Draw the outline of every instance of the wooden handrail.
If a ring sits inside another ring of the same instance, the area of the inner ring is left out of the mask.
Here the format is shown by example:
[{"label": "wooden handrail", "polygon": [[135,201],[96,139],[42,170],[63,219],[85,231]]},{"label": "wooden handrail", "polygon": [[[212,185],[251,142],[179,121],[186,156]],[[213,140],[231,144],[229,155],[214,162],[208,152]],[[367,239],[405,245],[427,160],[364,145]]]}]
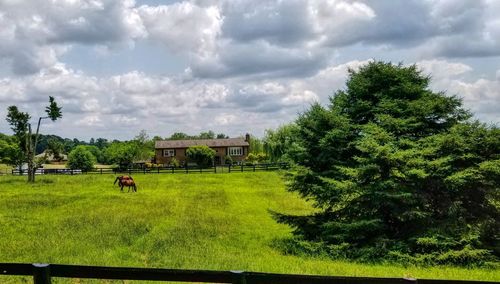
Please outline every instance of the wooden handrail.
[{"label": "wooden handrail", "polygon": [[14,275],[25,276],[32,275],[35,284],[50,284],[53,277],[74,278],[110,279],[117,280],[142,280],[188,282],[195,282],[253,284],[253,283],[266,284],[297,284],[301,283],[318,284],[334,283],[339,284],[459,284],[492,284],[498,282],[478,281],[446,280],[398,278],[349,277],[308,275],[265,273],[255,272],[233,271],[194,270],[172,269],[146,268],[92,266],[48,264],[5,263],[0,263],[0,275]]}]

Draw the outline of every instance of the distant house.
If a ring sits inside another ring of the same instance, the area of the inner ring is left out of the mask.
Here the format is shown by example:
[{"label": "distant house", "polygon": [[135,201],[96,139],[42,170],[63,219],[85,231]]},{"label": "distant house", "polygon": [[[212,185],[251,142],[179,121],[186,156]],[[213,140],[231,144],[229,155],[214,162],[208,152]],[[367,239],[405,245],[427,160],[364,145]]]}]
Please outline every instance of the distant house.
[{"label": "distant house", "polygon": [[187,160],[186,153],[187,148],[197,145],[205,145],[216,151],[214,162],[217,165],[223,164],[226,156],[230,156],[233,162],[239,163],[246,159],[249,152],[249,142],[250,136],[248,133],[245,138],[208,139],[188,140],[164,140],[155,142],[155,155],[156,163],[161,164],[169,165],[173,157],[181,164],[185,164]]}]

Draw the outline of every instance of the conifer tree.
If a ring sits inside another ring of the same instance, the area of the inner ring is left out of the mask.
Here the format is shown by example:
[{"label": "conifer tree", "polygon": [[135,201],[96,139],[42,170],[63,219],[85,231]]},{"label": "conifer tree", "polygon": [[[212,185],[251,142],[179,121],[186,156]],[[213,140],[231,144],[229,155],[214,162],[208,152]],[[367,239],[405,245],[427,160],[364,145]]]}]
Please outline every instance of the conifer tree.
[{"label": "conifer tree", "polygon": [[381,62],[372,62],[355,71],[350,70],[345,90],[338,91],[331,99],[331,104],[327,107],[316,104],[297,118],[297,136],[304,153],[295,156],[297,167],[289,176],[289,189],[314,202],[317,213],[307,216],[290,216],[276,213],[276,219],[295,228],[296,244],[305,243],[310,247],[318,247],[335,257],[339,256],[363,260],[394,259],[417,263],[441,263],[462,264],[483,263],[496,258],[500,255],[499,245],[500,129],[469,121],[472,115],[462,107],[460,98],[430,91],[429,77],[424,75],[414,66],[408,67]]}]

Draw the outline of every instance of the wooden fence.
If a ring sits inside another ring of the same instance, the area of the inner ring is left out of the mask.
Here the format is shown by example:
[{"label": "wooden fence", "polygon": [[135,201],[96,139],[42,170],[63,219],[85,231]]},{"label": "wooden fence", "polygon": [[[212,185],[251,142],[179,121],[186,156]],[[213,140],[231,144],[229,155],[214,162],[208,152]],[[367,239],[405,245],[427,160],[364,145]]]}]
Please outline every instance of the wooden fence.
[{"label": "wooden fence", "polygon": [[[290,166],[286,163],[266,163],[262,164],[232,165],[226,165],[214,166],[206,168],[203,168],[195,166],[173,167],[172,166],[152,168],[142,168],[118,169],[108,168],[94,169],[90,171],[86,171],[75,169],[37,169],[36,174],[44,175],[45,174],[63,174],[67,175],[88,174],[118,174],[122,173],[133,174],[141,173],[145,174],[178,173],[226,173],[243,172],[254,171],[252,172],[261,171],[269,171],[282,169],[286,169]],[[12,169],[12,175],[26,175],[28,171],[20,171],[17,169]]]},{"label": "wooden fence", "polygon": [[28,276],[32,276],[35,284],[50,284],[53,277],[70,278],[83,278],[117,280],[139,280],[162,281],[190,282],[213,283],[226,283],[249,284],[259,283],[266,284],[297,284],[301,283],[316,284],[324,284],[328,283],[339,284],[436,284],[490,284],[496,282],[476,281],[442,280],[403,278],[380,278],[358,277],[344,277],[309,275],[280,274],[237,271],[182,270],[178,269],[166,269],[142,268],[87,266],[47,264],[6,263],[0,263],[0,275]]}]

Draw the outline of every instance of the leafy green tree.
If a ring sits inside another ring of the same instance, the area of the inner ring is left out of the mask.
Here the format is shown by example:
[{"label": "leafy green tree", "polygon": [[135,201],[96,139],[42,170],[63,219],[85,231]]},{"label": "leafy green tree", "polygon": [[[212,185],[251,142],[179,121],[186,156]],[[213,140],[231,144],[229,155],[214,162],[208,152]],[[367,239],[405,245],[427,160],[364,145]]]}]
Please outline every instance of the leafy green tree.
[{"label": "leafy green tree", "polygon": [[255,154],[259,153],[264,152],[264,146],[262,140],[259,139],[253,136],[250,136],[249,143],[249,145],[250,153],[254,153]]},{"label": "leafy green tree", "polygon": [[17,168],[20,170],[22,169],[22,166],[25,160],[24,152],[19,148],[19,144],[15,136],[9,136],[0,134],[0,162]]},{"label": "leafy green tree", "polygon": [[96,158],[96,162],[100,164],[106,164],[107,162],[106,158],[103,152],[105,152],[104,151],[100,149],[95,145],[81,145],[79,146],[84,146],[88,151],[92,153],[92,155]]},{"label": "leafy green tree", "polygon": [[170,137],[169,140],[181,140],[188,139],[191,137],[188,134],[180,132],[175,132],[177,133],[173,133]]},{"label": "leafy green tree", "polygon": [[52,155],[55,161],[61,161],[63,157],[62,155],[64,150],[64,146],[62,143],[55,139],[49,139],[47,145],[46,153]]},{"label": "leafy green tree", "polygon": [[135,158],[134,156],[134,161],[139,161],[150,160],[154,155],[154,141],[150,139],[145,130],[141,130],[139,134],[135,137],[133,141],[137,144],[137,152]]},{"label": "leafy green tree", "polygon": [[198,135],[197,139],[215,139],[215,133],[211,130],[207,131],[209,132],[201,132],[199,136]]},{"label": "leafy green tree", "polygon": [[105,149],[109,144],[110,143],[106,140],[108,139],[101,138],[97,138],[94,145],[98,147],[101,150]]},{"label": "leafy green tree", "polygon": [[110,163],[118,164],[120,168],[128,168],[133,166],[133,163],[137,156],[140,151],[138,144],[133,141],[123,142],[117,141],[113,141],[108,147],[105,151],[106,160]]},{"label": "leafy green tree", "polygon": [[295,123],[284,125],[275,130],[266,130],[266,134],[263,140],[263,148],[265,152],[269,158],[271,162],[289,162],[297,160],[302,155],[304,150],[300,143],[299,134],[299,128]]},{"label": "leafy green tree", "polygon": [[216,135],[216,139],[225,139],[229,138],[228,136],[223,133],[220,133]]},{"label": "leafy green tree", "polygon": [[31,117],[28,113],[19,111],[18,107],[13,105],[8,107],[7,121],[11,126],[11,128],[18,139],[20,149],[23,149],[28,167],[28,182],[35,182],[35,172],[36,168],[35,157],[35,150],[37,147],[39,136],[39,131],[42,119],[50,119],[54,121],[62,117],[61,108],[57,104],[52,96],[49,96],[49,105],[45,109],[47,116],[43,117],[39,117],[35,134],[32,134],[31,124],[29,121]]},{"label": "leafy green tree", "polygon": [[81,145],[80,145],[76,147],[70,152],[68,156],[68,160],[67,164],[70,169],[79,169],[83,171],[88,171],[93,169],[96,162],[96,158],[92,154],[87,148],[87,146]]},{"label": "leafy green tree", "polygon": [[198,166],[203,167],[207,167],[213,164],[213,160],[215,156],[216,152],[216,151],[212,149],[205,145],[195,145],[197,146],[192,146],[186,149],[186,155],[190,161],[196,162]]},{"label": "leafy green tree", "polygon": [[[334,257],[345,257],[364,260],[390,259],[415,263],[479,264],[499,258],[499,243],[500,133],[497,128],[469,122],[470,113],[462,108],[461,101],[456,97],[433,92],[429,88],[429,77],[425,76],[414,66],[407,67],[380,62],[373,62],[361,67],[358,71],[350,70],[346,90],[338,91],[331,99],[331,104],[326,108],[316,103],[297,119],[294,134],[302,150],[300,155],[291,155],[298,166],[289,175],[289,189],[314,202],[317,212],[308,216],[293,216],[276,214],[277,219],[294,227],[295,244],[302,249],[318,248]],[[277,147],[278,154],[284,152]]]}]

